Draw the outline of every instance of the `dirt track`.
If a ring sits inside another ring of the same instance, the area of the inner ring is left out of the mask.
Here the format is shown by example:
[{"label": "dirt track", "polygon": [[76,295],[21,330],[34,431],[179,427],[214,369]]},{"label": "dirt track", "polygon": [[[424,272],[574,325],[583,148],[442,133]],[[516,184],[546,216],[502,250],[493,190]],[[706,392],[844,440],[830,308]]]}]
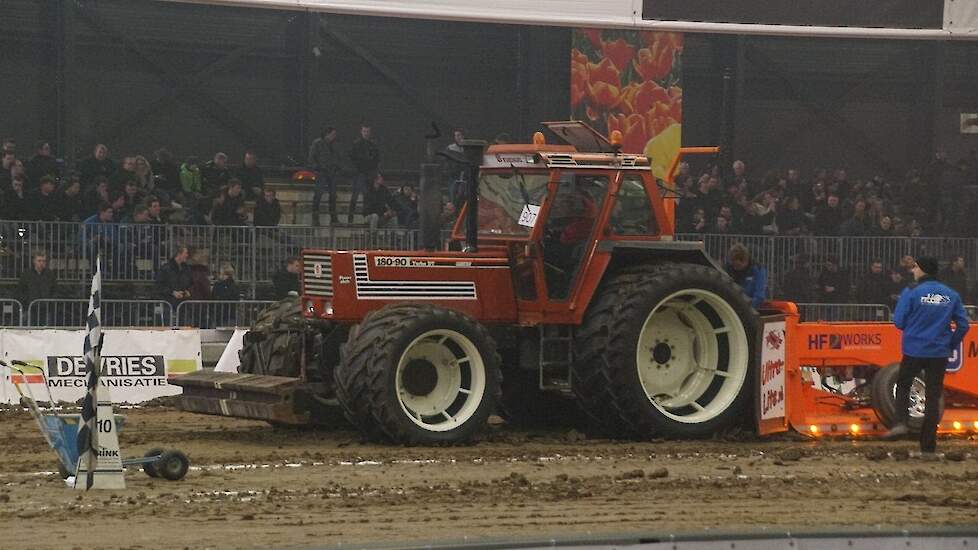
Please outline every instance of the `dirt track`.
[{"label": "dirt track", "polygon": [[[978,524],[978,447],[973,440],[942,440],[941,449],[957,459],[936,463],[900,456],[912,443],[838,442],[663,442],[641,443],[588,440],[575,431],[513,431],[498,423],[477,445],[459,448],[404,448],[361,444],[354,431],[279,431],[259,423],[186,414],[168,409],[130,410],[122,442],[124,455],[134,456],[159,445],[182,448],[196,466],[182,483],[153,480],[136,471],[127,474],[127,491],[80,493],[66,489],[57,474],[37,474],[53,470],[54,459],[26,413],[0,412],[3,447],[0,464],[0,519],[4,524],[3,548],[236,548],[298,546],[385,541],[424,541],[478,537],[522,537],[639,531],[686,531],[770,527]],[[102,533],[79,539],[93,525],[102,525]]]}]

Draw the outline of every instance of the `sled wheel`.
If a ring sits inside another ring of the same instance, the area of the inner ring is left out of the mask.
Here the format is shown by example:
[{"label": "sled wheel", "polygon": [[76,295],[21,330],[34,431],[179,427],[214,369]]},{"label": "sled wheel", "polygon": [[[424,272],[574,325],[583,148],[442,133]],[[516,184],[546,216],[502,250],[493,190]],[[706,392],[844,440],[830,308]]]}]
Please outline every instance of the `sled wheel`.
[{"label": "sled wheel", "polygon": [[[148,462],[143,464],[143,470],[150,478],[159,478],[160,474],[156,468],[159,461],[155,461],[153,462]],[[158,457],[162,455],[165,450],[161,448],[152,448],[144,454],[144,458]]]},{"label": "sled wheel", "polygon": [[155,468],[159,475],[163,478],[170,481],[177,481],[183,479],[188,472],[190,463],[188,457],[182,452],[178,450],[167,450],[162,453],[159,460],[155,463]]},{"label": "sled wheel", "polygon": [[[896,398],[896,387],[900,365],[894,364],[881,368],[875,375],[871,383],[870,390],[871,401],[873,408],[885,426],[892,427],[896,422],[897,417]],[[908,428],[912,431],[919,431],[923,422],[926,401],[925,394],[926,385],[921,378],[915,377],[910,389],[910,396]],[[939,405],[939,417],[943,415],[944,409],[944,399],[942,395]]]}]

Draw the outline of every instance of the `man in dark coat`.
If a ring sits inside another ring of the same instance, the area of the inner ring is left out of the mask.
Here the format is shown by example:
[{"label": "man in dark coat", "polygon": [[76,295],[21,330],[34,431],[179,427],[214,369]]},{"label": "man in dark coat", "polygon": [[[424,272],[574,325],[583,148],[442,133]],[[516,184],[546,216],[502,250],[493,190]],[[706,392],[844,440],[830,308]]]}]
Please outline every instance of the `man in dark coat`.
[{"label": "man in dark coat", "polygon": [[813,226],[814,235],[837,235],[844,220],[843,212],[840,203],[840,199],[838,195],[834,194],[830,194],[827,198],[825,205],[816,208]]},{"label": "man in dark coat", "polygon": [[287,297],[290,292],[299,292],[299,274],[301,267],[301,263],[298,257],[293,256],[286,259],[286,264],[284,269],[280,270],[274,274],[272,279],[275,299],[281,300]]},{"label": "man in dark coat", "polygon": [[231,179],[224,193],[223,201],[215,206],[212,216],[214,225],[223,225],[228,226],[243,225],[245,221],[244,208],[244,199],[241,182],[236,179]]},{"label": "man in dark coat", "polygon": [[103,144],[97,144],[93,150],[93,155],[80,163],[78,167],[80,179],[83,187],[87,188],[92,185],[97,177],[102,176],[109,178],[116,172],[116,168],[115,164],[108,156],[108,148]]},{"label": "man in dark coat", "polygon": [[[54,272],[47,268],[47,254],[41,251],[37,251],[32,254],[32,268],[21,274],[18,283],[18,298],[26,312],[31,302],[38,299],[48,299],[55,298],[57,293],[57,278]],[[50,323],[48,319],[38,320],[37,326]],[[45,313],[48,308],[41,308],[41,312]]]},{"label": "man in dark coat", "polygon": [[316,181],[313,199],[313,213],[312,223],[314,227],[320,224],[319,215],[322,195],[328,192],[328,205],[330,217],[330,223],[334,224],[338,222],[336,215],[336,179],[340,171],[339,152],[336,144],[337,130],[330,126],[323,129],[322,134],[312,142],[308,155],[307,164],[316,170]]},{"label": "man in dark coat", "polygon": [[61,187],[56,193],[56,201],[59,209],[57,215],[61,221],[70,222],[79,222],[87,217],[85,209],[83,205],[81,191],[81,185],[77,175],[70,175],[65,180]]},{"label": "man in dark coat", "polygon": [[243,188],[247,197],[252,198],[260,197],[265,183],[262,169],[258,166],[256,154],[250,150],[245,152],[243,159],[242,166],[236,170],[236,178],[241,181]]},{"label": "man in dark coat", "polygon": [[28,220],[32,212],[30,205],[29,195],[25,193],[24,189],[25,185],[25,179],[23,175],[13,176],[10,187],[4,190],[2,206],[3,217],[8,220]]},{"label": "man in dark coat", "polygon": [[798,303],[811,303],[815,301],[814,296],[815,282],[810,273],[807,258],[802,255],[794,257],[791,270],[785,273],[780,290],[780,297],[786,300]]},{"label": "man in dark coat", "polygon": [[31,220],[40,221],[57,221],[59,213],[62,209],[57,196],[55,182],[51,176],[42,176],[38,183],[38,189],[30,196],[29,200],[31,208]]},{"label": "man in dark coat", "polygon": [[36,145],[36,153],[25,165],[25,173],[28,182],[32,189],[36,189],[39,185],[42,177],[49,176],[56,180],[60,177],[60,168],[56,160],[51,153],[51,148],[49,143],[45,141],[39,141]]},{"label": "man in dark coat", "polygon": [[161,299],[168,301],[175,309],[180,302],[191,299],[192,274],[188,263],[189,255],[189,249],[185,246],[179,246],[174,256],[162,267],[157,275],[156,282],[157,292]]},{"label": "man in dark coat", "polygon": [[175,198],[182,193],[182,188],[180,178],[180,166],[175,161],[172,154],[166,148],[162,148],[155,151],[155,159],[151,162],[151,166],[156,182],[156,189],[162,189],[170,200]]},{"label": "man in dark coat", "polygon": [[204,195],[214,195],[226,185],[232,177],[227,162],[228,158],[226,154],[222,152],[218,152],[214,156],[212,160],[204,164],[200,170],[203,186]]},{"label": "man in dark coat", "polygon": [[849,295],[849,281],[847,273],[840,269],[839,263],[837,258],[833,256],[827,256],[823,269],[819,275],[817,282],[819,293],[819,301],[822,303],[847,303]]},{"label": "man in dark coat", "polygon": [[281,206],[275,195],[274,189],[264,189],[260,197],[256,200],[253,219],[254,226],[261,227],[278,226],[281,216]]},{"label": "man in dark coat", "polygon": [[380,157],[379,148],[372,139],[371,127],[365,123],[361,125],[360,136],[353,144],[350,155],[355,172],[348,219],[348,223],[352,223],[357,202],[361,194],[367,191],[374,179],[379,167]]},{"label": "man in dark coat", "polygon": [[364,201],[363,214],[371,229],[376,229],[385,226],[388,221],[395,216],[395,209],[396,205],[385,184],[381,174],[376,174],[371,185],[364,193]]},{"label": "man in dark coat", "polygon": [[866,304],[890,304],[890,292],[891,280],[888,274],[884,270],[883,262],[879,260],[875,260],[871,262],[869,271],[861,276],[857,282],[855,299],[857,303]]}]

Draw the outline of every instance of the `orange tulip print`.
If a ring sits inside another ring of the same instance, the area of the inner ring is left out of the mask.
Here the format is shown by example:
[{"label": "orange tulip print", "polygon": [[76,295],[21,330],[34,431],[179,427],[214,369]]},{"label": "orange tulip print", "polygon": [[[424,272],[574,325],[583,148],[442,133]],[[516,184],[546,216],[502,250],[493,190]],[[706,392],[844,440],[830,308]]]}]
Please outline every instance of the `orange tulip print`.
[{"label": "orange tulip print", "polygon": [[680,144],[682,113],[682,94],[681,61],[683,49],[683,35],[679,33],[643,32],[602,29],[575,29],[571,54],[570,101],[573,118],[586,121],[605,135],[616,129],[623,133],[623,152],[650,155],[657,175],[670,163]]},{"label": "orange tulip print", "polygon": [[610,59],[616,68],[620,70],[624,69],[632,60],[636,53],[636,47],[630,44],[623,39],[619,38],[613,42],[604,42],[602,45],[602,52],[605,59]]}]

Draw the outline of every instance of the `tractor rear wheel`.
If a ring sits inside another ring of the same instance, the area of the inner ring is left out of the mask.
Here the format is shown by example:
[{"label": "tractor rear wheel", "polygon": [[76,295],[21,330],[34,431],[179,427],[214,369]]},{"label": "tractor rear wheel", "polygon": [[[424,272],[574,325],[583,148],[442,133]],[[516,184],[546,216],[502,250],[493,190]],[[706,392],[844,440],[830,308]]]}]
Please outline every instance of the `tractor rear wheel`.
[{"label": "tractor rear wheel", "polygon": [[609,277],[596,294],[575,337],[575,360],[571,386],[594,427],[606,435],[643,438],[657,436],[681,438],[707,437],[742,421],[751,402],[758,318],[741,289],[727,275],[702,265],[678,264],[640,265]]},{"label": "tractor rear wheel", "polygon": [[[271,305],[261,312],[244,338],[243,346],[239,353],[240,364],[239,372],[243,373],[290,377],[300,376],[301,355],[303,351],[303,338],[308,336],[301,310],[299,297],[291,296]],[[317,364],[315,355],[319,346],[307,345],[306,363],[309,368]]]},{"label": "tractor rear wheel", "polygon": [[349,420],[368,438],[379,438],[405,444],[453,444],[468,441],[485,427],[499,397],[500,387],[499,359],[494,341],[483,326],[462,313],[430,305],[397,304],[369,313],[350,333],[347,342],[341,349],[341,360],[336,372],[337,396]]},{"label": "tractor rear wheel", "polygon": [[[897,422],[896,389],[900,365],[893,364],[882,368],[873,377],[870,387],[870,395],[873,408],[884,425],[889,428],[894,426]],[[922,425],[926,402],[925,395],[926,385],[921,378],[915,377],[910,389],[909,415],[908,426],[911,431],[918,432]],[[944,409],[944,399],[942,395],[939,405],[939,417],[943,415]]]}]

